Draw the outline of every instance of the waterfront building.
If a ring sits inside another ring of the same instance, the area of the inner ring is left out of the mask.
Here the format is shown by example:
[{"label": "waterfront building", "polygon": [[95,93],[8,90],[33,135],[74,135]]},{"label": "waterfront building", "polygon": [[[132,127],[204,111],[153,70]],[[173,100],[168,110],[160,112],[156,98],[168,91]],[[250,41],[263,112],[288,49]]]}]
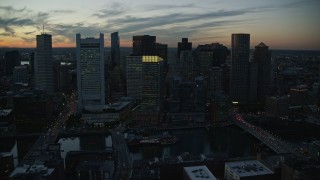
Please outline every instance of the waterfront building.
[{"label": "waterfront building", "polygon": [[34,64],[35,68],[34,67],[35,73],[35,85],[36,89],[43,90],[49,94],[53,94],[54,90],[53,77],[53,71],[52,50],[52,36],[48,34],[42,33],[44,34],[38,35],[36,37],[37,45],[36,49],[35,62]]},{"label": "waterfront building", "polygon": [[248,99],[249,93],[248,94],[249,84],[249,68],[250,46],[250,34],[232,34],[232,45],[231,54],[232,62],[231,69],[230,90],[230,96],[232,101],[237,102],[240,104],[246,104],[248,103]]},{"label": "waterfront building", "polygon": [[82,112],[83,106],[105,106],[105,97],[104,64],[104,35],[100,33],[100,37],[98,39],[94,38],[89,38],[81,39],[81,34],[76,34],[76,42],[77,48],[76,46],[77,68],[77,81],[78,103],[78,112]]},{"label": "waterfront building", "polygon": [[157,56],[142,56],[142,95],[141,93],[142,98],[141,105],[147,107],[158,109],[160,110],[162,108],[163,102],[163,95],[162,97],[163,89],[162,91],[163,86],[163,82],[164,80],[162,72],[163,68],[163,60],[161,57]]}]

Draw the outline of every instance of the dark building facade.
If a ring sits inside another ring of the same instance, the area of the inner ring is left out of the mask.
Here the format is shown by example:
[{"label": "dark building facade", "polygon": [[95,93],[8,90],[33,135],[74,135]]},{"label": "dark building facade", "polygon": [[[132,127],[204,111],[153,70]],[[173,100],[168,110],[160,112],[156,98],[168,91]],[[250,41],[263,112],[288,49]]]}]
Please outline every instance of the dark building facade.
[{"label": "dark building facade", "polygon": [[142,36],[133,36],[133,55],[157,55],[156,40],[156,36],[144,35],[140,35]]},{"label": "dark building facade", "polygon": [[182,38],[182,42],[178,42],[178,59],[180,56],[181,51],[188,51],[192,50],[192,42],[188,42],[188,38]]},{"label": "dark building facade", "polygon": [[113,69],[116,65],[120,64],[120,40],[118,32],[115,32],[111,33],[111,68]]},{"label": "dark building facade", "polygon": [[240,104],[246,104],[248,103],[248,99],[249,93],[248,94],[249,86],[249,69],[250,47],[250,34],[232,34],[232,43],[231,56],[232,60],[231,67],[230,92],[230,96],[232,101],[237,102]]},{"label": "dark building facade", "polygon": [[271,52],[269,51],[269,47],[263,43],[258,44],[260,45],[255,46],[255,50],[253,56],[253,61],[257,63],[258,65],[258,69],[257,88],[257,100],[261,103],[265,103],[268,92],[267,92],[269,88],[270,83],[271,63]]},{"label": "dark building facade", "polygon": [[20,54],[18,50],[13,50],[15,51],[9,51],[5,53],[5,74],[8,75],[12,75],[13,73],[13,68],[16,66],[20,66],[21,64],[21,58]]}]

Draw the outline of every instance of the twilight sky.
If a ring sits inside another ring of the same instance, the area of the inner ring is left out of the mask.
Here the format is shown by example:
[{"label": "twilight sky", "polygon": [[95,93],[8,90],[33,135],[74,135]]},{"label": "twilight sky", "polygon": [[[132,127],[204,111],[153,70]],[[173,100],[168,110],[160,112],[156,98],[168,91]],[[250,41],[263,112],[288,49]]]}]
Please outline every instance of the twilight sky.
[{"label": "twilight sky", "polygon": [[54,47],[75,47],[75,33],[81,33],[83,37],[98,37],[99,32],[105,33],[105,46],[110,46],[110,33],[118,31],[120,35],[121,46],[131,46],[132,35],[157,35],[157,42],[165,43],[174,48],[182,37],[188,37],[195,47],[200,44],[219,42],[230,47],[231,33],[251,33],[251,47],[263,41],[273,49],[307,49],[320,50],[320,0],[174,0],[78,0],[0,0],[0,47],[35,47],[35,36],[41,33],[43,23],[47,33],[52,34]]}]

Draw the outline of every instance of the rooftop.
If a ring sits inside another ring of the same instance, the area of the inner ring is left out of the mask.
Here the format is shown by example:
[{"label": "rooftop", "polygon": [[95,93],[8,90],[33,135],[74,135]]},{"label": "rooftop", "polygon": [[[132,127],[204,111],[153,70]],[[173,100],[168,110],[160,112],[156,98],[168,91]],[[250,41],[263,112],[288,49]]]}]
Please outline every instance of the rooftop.
[{"label": "rooftop", "polygon": [[273,174],[274,172],[272,171],[264,165],[259,161],[255,160],[250,160],[246,161],[228,162],[225,163],[225,166],[228,166],[231,170],[232,171],[240,177],[256,176],[260,175]]},{"label": "rooftop", "polygon": [[14,109],[0,109],[0,116],[6,116],[10,114],[13,110]]},{"label": "rooftop", "polygon": [[205,180],[203,179],[210,180],[216,180],[216,178],[206,166],[193,166],[189,167],[184,167],[184,171],[186,172],[190,179],[195,180]]}]

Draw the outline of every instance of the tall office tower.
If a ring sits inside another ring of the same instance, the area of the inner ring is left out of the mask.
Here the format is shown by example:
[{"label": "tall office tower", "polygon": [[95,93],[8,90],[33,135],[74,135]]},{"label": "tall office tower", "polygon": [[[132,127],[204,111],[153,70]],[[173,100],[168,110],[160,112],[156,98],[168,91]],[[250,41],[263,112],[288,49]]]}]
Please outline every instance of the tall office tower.
[{"label": "tall office tower", "polygon": [[258,79],[258,63],[256,61],[252,60],[249,63],[249,91],[248,89],[249,95],[248,94],[249,101],[250,103],[255,104],[257,103],[257,97]]},{"label": "tall office tower", "polygon": [[264,44],[265,43],[260,43],[259,45],[255,46],[255,50],[253,56],[253,61],[255,61],[258,65],[258,76],[257,83],[258,81],[257,88],[257,99],[260,103],[264,104],[266,99],[267,93],[268,95],[268,90],[270,85],[271,73],[271,52],[269,51],[269,47]]},{"label": "tall office tower", "polygon": [[133,55],[157,55],[156,44],[156,36],[142,35],[144,36],[133,36]]},{"label": "tall office tower", "polygon": [[21,64],[21,58],[20,54],[18,50],[13,50],[15,51],[11,51],[5,52],[5,74],[8,75],[13,75],[13,70],[15,66],[20,66]]},{"label": "tall office tower", "polygon": [[33,52],[31,53],[30,54],[29,65],[31,74],[34,74],[34,67],[35,57],[35,53]]},{"label": "tall office tower", "polygon": [[137,102],[140,102],[141,101],[142,89],[142,56],[127,56],[126,58],[127,64],[126,62],[126,67],[127,87],[127,96],[130,97],[134,98]]},{"label": "tall office tower", "polygon": [[163,60],[163,62],[165,70],[166,72],[168,69],[168,45],[166,44],[156,43],[157,55],[161,57]]},{"label": "tall office tower", "polygon": [[118,32],[115,32],[111,33],[111,68],[113,69],[115,65],[120,65],[120,41]]},{"label": "tall office tower", "polygon": [[35,65],[34,71],[35,69],[35,85],[36,89],[44,90],[45,91],[49,94],[53,94],[54,89],[53,80],[53,71],[52,50],[52,36],[48,34],[42,34],[36,36],[37,44],[35,60],[34,67]]},{"label": "tall office tower", "polygon": [[207,99],[206,96],[207,93],[205,84],[205,80],[203,76],[199,76],[195,78],[195,99],[194,104],[195,104],[194,108],[195,112],[203,112],[205,111],[206,103],[207,102],[206,99]]},{"label": "tall office tower", "polygon": [[180,68],[181,75],[183,79],[183,80],[187,81],[191,81],[193,80],[195,76],[194,69],[194,60],[193,55],[191,50],[187,51],[181,51],[180,55],[181,69]]},{"label": "tall office tower", "polygon": [[178,53],[177,55],[179,55],[176,57],[180,58],[180,55],[181,51],[187,51],[192,50],[192,42],[188,42],[188,38],[182,38],[182,42],[178,42],[178,50],[177,54]]},{"label": "tall office tower", "polygon": [[77,80],[78,102],[78,112],[82,112],[83,107],[88,106],[101,106],[105,105],[104,67],[104,35],[100,34],[100,39],[93,38],[89,38],[81,39],[81,34],[76,34],[76,48],[77,70]]},{"label": "tall office tower", "polygon": [[232,34],[232,43],[231,56],[232,60],[230,85],[230,96],[232,101],[237,102],[240,104],[247,104],[248,102],[249,72],[249,68],[250,46],[250,34]]},{"label": "tall office tower", "polygon": [[223,90],[223,72],[222,68],[216,67],[214,67],[210,69],[209,77],[209,81],[208,85],[209,85],[208,89],[209,93],[208,92],[209,97],[214,93],[218,92],[222,92]]},{"label": "tall office tower", "polygon": [[199,45],[196,50],[197,53],[202,52],[211,52],[213,53],[211,65],[214,67],[219,67],[223,64],[225,63],[226,59],[230,52],[229,51],[227,47],[219,43],[213,43],[211,44]]},{"label": "tall office tower", "polygon": [[162,91],[163,86],[163,83],[164,79],[162,73],[163,64],[163,60],[161,57],[157,56],[142,56],[142,98],[141,105],[145,107],[153,108],[161,110],[163,102],[162,96],[163,90]]},{"label": "tall office tower", "polygon": [[209,74],[210,67],[212,67],[213,52],[198,52],[196,57],[197,63],[197,67],[198,65],[197,71],[199,75],[204,76],[204,78],[208,78]]},{"label": "tall office tower", "polygon": [[13,70],[13,80],[15,84],[24,84],[28,83],[29,79],[28,78],[28,70],[27,66],[15,66]]}]

